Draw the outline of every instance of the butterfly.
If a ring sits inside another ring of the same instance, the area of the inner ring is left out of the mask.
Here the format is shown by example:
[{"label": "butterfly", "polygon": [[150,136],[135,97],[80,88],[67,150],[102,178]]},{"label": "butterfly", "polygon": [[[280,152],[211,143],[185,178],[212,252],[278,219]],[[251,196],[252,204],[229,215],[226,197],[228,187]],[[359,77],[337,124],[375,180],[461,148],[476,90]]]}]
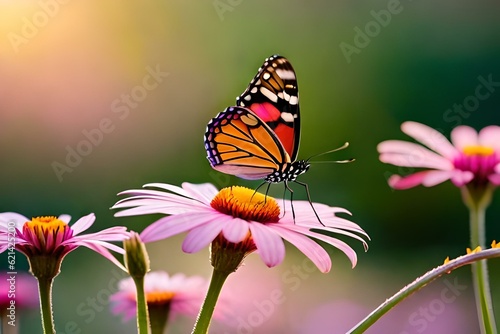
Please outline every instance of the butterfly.
[{"label": "butterfly", "polygon": [[244,179],[255,180],[261,179],[268,183],[268,190],[271,183],[283,183],[293,197],[293,191],[288,187],[288,182],[295,182],[305,187],[309,201],[312,205],[307,184],[297,181],[297,177],[307,171],[311,164],[306,160],[296,160],[298,152],[300,136],[300,113],[298,88],[296,74],[290,62],[284,57],[278,55],[274,55],[266,59],[247,88],[236,100],[236,106],[229,107],[221,112],[208,123],[204,139],[207,158],[213,169],[224,173],[234,175]]},{"label": "butterfly", "polygon": [[221,172],[252,180],[263,179],[267,182],[272,183],[295,181],[297,176],[307,171],[309,167],[309,163],[303,160],[296,161],[300,137],[300,119],[298,89],[295,71],[289,61],[285,57],[274,55],[266,59],[245,91],[236,100],[237,106],[229,107],[214,118],[208,123],[205,135],[205,145],[208,160],[213,168]]}]

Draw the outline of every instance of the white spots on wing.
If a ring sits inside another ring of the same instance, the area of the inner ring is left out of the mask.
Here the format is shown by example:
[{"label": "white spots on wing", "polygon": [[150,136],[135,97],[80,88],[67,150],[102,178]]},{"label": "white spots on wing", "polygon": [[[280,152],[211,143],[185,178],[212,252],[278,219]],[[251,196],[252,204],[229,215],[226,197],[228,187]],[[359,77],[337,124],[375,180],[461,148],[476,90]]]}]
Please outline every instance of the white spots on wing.
[{"label": "white spots on wing", "polygon": [[258,81],[257,79],[257,82],[255,84],[256,86],[260,86],[261,84],[260,78]]},{"label": "white spots on wing", "polygon": [[294,115],[290,113],[284,112],[281,113],[281,118],[286,122],[293,122],[294,120]]},{"label": "white spots on wing", "polygon": [[244,99],[244,100],[249,101],[251,100],[251,94],[250,96],[249,94],[245,96]]},{"label": "white spots on wing", "polygon": [[289,103],[292,105],[297,105],[298,103],[298,97],[296,96],[291,96],[289,100]]},{"label": "white spots on wing", "polygon": [[258,90],[258,89],[255,85],[250,91],[250,92],[255,94]]},{"label": "white spots on wing", "polygon": [[264,80],[268,80],[271,76],[272,75],[268,72],[264,73],[262,77]]},{"label": "white spots on wing", "polygon": [[264,87],[260,87],[260,92],[270,100],[276,103],[278,100],[278,96],[276,95],[272,92],[266,88]]},{"label": "white spots on wing", "polygon": [[281,69],[279,68],[275,70],[279,77],[284,80],[295,80],[295,74],[293,71]]}]

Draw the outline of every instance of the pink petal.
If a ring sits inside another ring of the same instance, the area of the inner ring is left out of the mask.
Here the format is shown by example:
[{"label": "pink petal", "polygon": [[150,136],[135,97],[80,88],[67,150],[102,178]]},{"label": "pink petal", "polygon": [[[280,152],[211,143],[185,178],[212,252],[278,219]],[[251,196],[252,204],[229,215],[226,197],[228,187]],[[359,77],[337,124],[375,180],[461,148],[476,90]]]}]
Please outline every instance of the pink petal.
[{"label": "pink petal", "polygon": [[427,157],[412,155],[408,155],[397,153],[384,153],[379,156],[379,160],[384,163],[405,167],[424,168],[447,170],[453,169],[454,167],[452,162],[440,156],[436,155],[436,158]]},{"label": "pink petal", "polygon": [[388,180],[388,184],[393,188],[399,190],[403,190],[407,189],[412,188],[421,184],[426,175],[429,171],[422,171],[410,175],[408,176],[402,177],[398,175],[392,175]]},{"label": "pink petal", "polygon": [[9,222],[14,222],[17,229],[22,230],[22,226],[28,221],[31,221],[28,218],[20,214],[12,212],[2,212],[4,213],[0,213],[0,230],[4,230],[7,231],[7,226]]},{"label": "pink petal", "polygon": [[393,188],[399,190],[403,190],[407,189],[412,188],[421,184],[426,176],[430,171],[422,171],[403,177],[396,175],[392,175],[388,180],[389,185]]},{"label": "pink petal", "polygon": [[479,145],[486,146],[494,148],[500,155],[500,126],[492,125],[493,126],[488,126],[484,128],[480,131],[478,136],[479,141]]},{"label": "pink petal", "polygon": [[278,234],[274,233],[272,229],[268,226],[257,222],[249,222],[249,225],[253,240],[258,250],[259,255],[265,264],[269,267],[273,267],[279,264],[283,261],[285,254],[285,248],[284,243],[282,239]]},{"label": "pink petal", "polygon": [[317,243],[313,240],[308,237],[294,231],[288,230],[282,226],[276,225],[271,227],[275,231],[284,239],[291,243],[312,261],[318,268],[322,273],[326,273],[330,271],[331,267],[331,260],[327,251],[324,249]]},{"label": "pink petal", "polygon": [[193,253],[197,252],[206,247],[218,236],[222,229],[223,223],[216,219],[213,219],[212,221],[206,224],[191,229],[184,240],[182,244],[182,250],[187,253]]},{"label": "pink petal", "polygon": [[196,199],[203,203],[209,205],[213,198],[217,195],[218,191],[216,187],[209,183],[199,184],[193,184],[186,182],[182,183],[182,187],[191,197]]},{"label": "pink petal", "polygon": [[498,186],[500,185],[500,173],[498,174],[492,174],[488,176],[489,181],[493,184],[493,185]]},{"label": "pink petal", "polygon": [[108,242],[97,240],[80,240],[74,243],[71,245],[76,246],[81,245],[85,243],[85,245],[90,244],[98,245],[113,251],[120,254],[124,254],[125,253],[124,249],[116,245],[112,244]]},{"label": "pink petal", "polygon": [[209,206],[194,199],[154,190],[131,190],[119,193],[133,196],[118,201],[111,209],[119,209],[123,208],[134,207],[133,209],[125,210],[116,213],[115,216],[124,216],[148,214],[152,213],[173,214],[177,214],[187,212],[192,212],[194,208],[207,208]]},{"label": "pink petal", "polygon": [[143,188],[149,188],[147,187],[154,188],[158,188],[162,189],[175,193],[184,197],[190,198],[190,194],[186,191],[180,187],[174,185],[162,183],[150,183],[144,185]]},{"label": "pink petal", "polygon": [[153,223],[143,230],[140,236],[143,242],[147,243],[160,240],[181,233],[188,231],[193,228],[211,221],[214,217],[205,213],[195,212],[193,213],[188,213],[165,217],[164,217]]},{"label": "pink petal", "polygon": [[472,128],[468,126],[458,126],[452,130],[451,134],[451,138],[453,143],[458,150],[463,151],[464,147],[469,146],[473,146],[478,145],[478,135],[476,131]]},{"label": "pink petal", "polygon": [[452,159],[457,153],[456,148],[450,143],[446,137],[436,130],[423,124],[415,122],[404,122],[401,126],[402,131],[413,138],[422,143],[431,149],[440,154],[448,159]]},{"label": "pink petal", "polygon": [[225,238],[229,241],[233,243],[237,243],[242,241],[248,236],[249,232],[249,226],[247,222],[241,219],[235,218],[230,221],[226,224],[224,226],[222,231]]},{"label": "pink petal", "polygon": [[430,170],[428,171],[423,171],[412,174],[408,176],[402,177],[398,175],[394,175],[389,178],[388,182],[391,187],[398,190],[402,190],[411,188],[421,184],[424,186],[429,187],[434,186],[447,180],[450,179],[457,174],[457,170],[447,171],[442,171]]},{"label": "pink petal", "polygon": [[470,182],[474,177],[474,173],[469,171],[464,171],[456,170],[454,174],[451,179],[451,180],[455,186],[460,187]]},{"label": "pink petal", "polygon": [[113,256],[107,248],[103,247],[103,246],[88,242],[80,242],[79,245],[84,246],[98,253],[104,257],[109,260],[121,269],[126,272],[127,271],[125,267]]},{"label": "pink petal", "polygon": [[88,229],[94,222],[96,218],[95,217],[94,213],[89,213],[91,214],[82,217],[71,226],[71,228],[73,231],[73,235],[77,235],[82,232]]},{"label": "pink petal", "polygon": [[86,234],[82,235],[74,236],[73,238],[69,239],[65,242],[63,244],[67,242],[70,243],[74,240],[90,240],[113,241],[122,241],[130,237],[130,233],[126,231],[126,227],[122,226],[113,226],[115,227],[108,228],[95,233]]},{"label": "pink petal", "polygon": [[452,171],[428,171],[428,173],[427,173],[422,181],[422,185],[427,187],[431,187],[441,183],[452,178],[456,173],[455,169]]},{"label": "pink petal", "polygon": [[[348,257],[351,262],[353,268],[356,266],[357,262],[357,255],[356,253],[349,245],[342,241],[334,238],[330,237],[317,233],[311,234],[307,234],[314,238],[320,240],[329,244],[335,247],[340,250]],[[365,246],[365,251],[367,248],[367,246]]]},{"label": "pink petal", "polygon": [[422,167],[440,169],[450,169],[454,167],[451,161],[441,156],[418,144],[400,141],[391,140],[389,141],[385,141],[379,144],[377,148],[380,154],[381,154],[379,159],[383,162],[399,166],[412,167]]},{"label": "pink petal", "polygon": [[71,220],[71,216],[67,214],[63,214],[59,215],[58,219],[66,223],[67,225]]}]

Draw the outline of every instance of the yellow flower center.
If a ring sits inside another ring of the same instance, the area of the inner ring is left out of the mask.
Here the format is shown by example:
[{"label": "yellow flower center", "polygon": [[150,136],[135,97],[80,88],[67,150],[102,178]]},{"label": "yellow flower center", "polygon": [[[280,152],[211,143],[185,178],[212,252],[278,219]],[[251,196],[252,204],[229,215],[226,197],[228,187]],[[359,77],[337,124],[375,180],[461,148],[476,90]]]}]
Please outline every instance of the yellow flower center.
[{"label": "yellow flower center", "polygon": [[494,149],[490,147],[484,146],[467,146],[463,148],[463,153],[468,156],[490,156],[494,154]]},{"label": "yellow flower center", "polygon": [[152,291],[154,292],[150,292],[146,293],[146,300],[148,304],[164,304],[169,303],[174,296],[174,293],[166,291]]},{"label": "yellow flower center", "polygon": [[219,212],[249,221],[266,222],[277,222],[279,219],[280,209],[275,199],[266,195],[259,193],[247,188],[239,186],[234,186],[230,187],[224,188],[211,200],[211,206]]},{"label": "yellow flower center", "polygon": [[64,222],[53,216],[45,216],[39,217],[32,218],[32,220],[25,223],[24,227],[30,229],[34,231],[40,231],[44,234],[49,233],[64,233],[64,232],[68,225]]}]

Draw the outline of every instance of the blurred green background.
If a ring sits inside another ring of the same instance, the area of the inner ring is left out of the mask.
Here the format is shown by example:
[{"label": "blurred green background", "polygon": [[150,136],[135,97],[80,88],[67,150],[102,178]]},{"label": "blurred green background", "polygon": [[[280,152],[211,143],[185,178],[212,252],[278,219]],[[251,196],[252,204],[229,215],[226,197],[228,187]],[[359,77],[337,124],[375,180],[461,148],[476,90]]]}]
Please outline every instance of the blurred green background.
[{"label": "blurred green background", "polygon": [[[481,77],[500,83],[500,5],[495,1],[334,1],[255,1],[245,0],[96,2],[43,0],[31,1],[4,0],[0,2],[0,161],[1,190],[0,211],[15,211],[27,216],[70,214],[76,219],[93,211],[98,216],[93,231],[120,224],[139,231],[159,217],[114,218],[110,207],[118,200],[116,193],[154,181],[174,184],[212,182],[218,187],[237,184],[255,187],[259,182],[249,182],[213,172],[205,158],[203,136],[207,122],[226,107],[234,104],[266,57],[278,53],[290,59],[298,75],[301,99],[302,135],[299,159],[337,147],[349,140],[350,148],[323,158],[334,160],[357,158],[353,164],[316,164],[300,180],[309,184],[313,200],[350,209],[354,220],[373,238],[366,254],[359,243],[349,240],[360,256],[358,265],[353,271],[343,253],[332,249],[333,270],[327,275],[310,271],[291,284],[286,278],[294,267],[303,263],[304,256],[290,246],[284,263],[270,271],[252,254],[244,267],[230,278],[228,289],[241,304],[236,326],[214,324],[213,333],[343,333],[383,301],[418,276],[442,262],[446,256],[462,255],[468,245],[468,215],[457,189],[449,182],[429,189],[422,187],[396,193],[385,183],[388,175],[410,171],[378,162],[377,143],[389,139],[408,139],[398,128],[403,121],[414,120],[441,130],[447,136],[456,125],[467,124],[477,129],[499,123],[500,87],[493,87],[490,95],[461,116],[452,109],[474,94]],[[83,248],[67,256],[54,287],[55,322],[59,333],[134,333],[135,321],[125,323],[110,314],[106,297],[115,290],[114,277],[122,275],[106,260]],[[398,306],[368,333],[477,333],[477,324],[469,268],[463,268],[439,280]],[[183,235],[149,245],[154,269],[210,276],[208,250],[192,255],[182,253],[180,246]],[[487,213],[487,240],[500,239],[500,193],[496,195]],[[500,313],[500,263],[492,260],[490,267],[494,304]],[[19,318],[20,333],[40,333],[37,310]],[[277,289],[283,292],[286,300],[267,313],[257,307]],[[442,290],[455,281],[463,286],[452,303],[443,303]],[[86,153],[57,175],[53,166],[65,164],[69,150],[79,150]],[[168,333],[189,333],[193,319],[181,319]],[[151,71],[159,73],[147,90],[140,88]],[[86,133],[94,133],[95,144],[86,147]],[[18,269],[28,269],[24,256],[18,255]],[[97,298],[93,313],[89,311],[89,299]],[[274,186],[273,195],[282,196],[282,187]],[[306,198],[299,186],[295,197]],[[71,330],[67,323],[77,323],[76,330]],[[254,323],[247,329],[240,321]],[[100,126],[107,132],[95,135]]]}]

